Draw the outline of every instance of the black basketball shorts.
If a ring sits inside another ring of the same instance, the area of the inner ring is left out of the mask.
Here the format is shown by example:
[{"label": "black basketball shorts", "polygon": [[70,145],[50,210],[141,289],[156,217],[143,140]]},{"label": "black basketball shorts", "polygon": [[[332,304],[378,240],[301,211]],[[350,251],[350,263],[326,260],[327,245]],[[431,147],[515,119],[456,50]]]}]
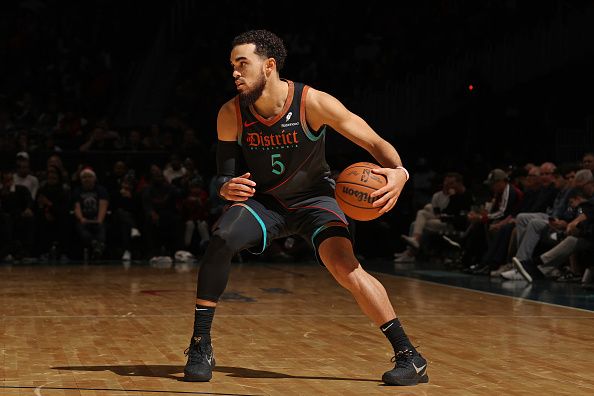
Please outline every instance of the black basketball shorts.
[{"label": "black basketball shorts", "polygon": [[318,247],[325,239],[336,236],[344,237],[352,241],[348,226],[348,221],[334,198],[327,196],[318,196],[303,200],[289,207],[284,206],[273,199],[260,198],[258,199],[250,198],[246,201],[233,203],[230,208],[240,206],[248,210],[258,221],[262,234],[261,244],[250,251],[255,254],[262,254],[272,240],[298,234],[304,238],[314,250],[315,257],[319,264],[323,265],[318,254]]}]

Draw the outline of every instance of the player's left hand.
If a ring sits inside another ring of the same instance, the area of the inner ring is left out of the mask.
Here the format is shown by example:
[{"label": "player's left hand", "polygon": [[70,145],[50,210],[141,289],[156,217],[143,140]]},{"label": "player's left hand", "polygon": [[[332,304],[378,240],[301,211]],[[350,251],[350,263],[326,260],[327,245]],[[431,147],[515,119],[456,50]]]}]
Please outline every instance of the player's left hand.
[{"label": "player's left hand", "polygon": [[381,207],[379,213],[382,214],[386,213],[394,207],[406,181],[407,181],[406,174],[401,169],[387,168],[377,168],[372,170],[373,173],[383,175],[387,180],[387,184],[383,187],[377,190],[371,194],[371,197],[380,197],[373,203],[373,207]]}]

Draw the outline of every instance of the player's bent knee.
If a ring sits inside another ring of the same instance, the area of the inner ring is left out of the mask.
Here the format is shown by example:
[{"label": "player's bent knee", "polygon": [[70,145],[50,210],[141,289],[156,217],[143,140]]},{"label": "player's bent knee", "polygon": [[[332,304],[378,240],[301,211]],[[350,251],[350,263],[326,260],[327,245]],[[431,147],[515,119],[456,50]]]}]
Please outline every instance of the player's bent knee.
[{"label": "player's bent knee", "polygon": [[341,250],[332,250],[334,251],[325,252],[320,254],[322,260],[326,267],[340,284],[348,288],[351,283],[356,283],[357,271],[360,267],[360,264],[352,252]]},{"label": "player's bent knee", "polygon": [[217,229],[213,234],[210,242],[208,248],[214,251],[218,251],[222,249],[230,252],[234,254],[243,248],[243,243],[242,239],[238,233],[240,231],[236,230]]}]

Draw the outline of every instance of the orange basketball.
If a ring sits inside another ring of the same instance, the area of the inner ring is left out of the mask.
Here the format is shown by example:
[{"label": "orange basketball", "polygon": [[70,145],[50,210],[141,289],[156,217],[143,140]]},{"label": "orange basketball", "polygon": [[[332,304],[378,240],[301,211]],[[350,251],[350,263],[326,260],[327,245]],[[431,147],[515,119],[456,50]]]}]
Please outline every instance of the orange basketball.
[{"label": "orange basketball", "polygon": [[379,197],[372,197],[369,195],[387,184],[386,178],[382,175],[372,173],[370,169],[379,168],[381,166],[367,162],[357,162],[344,169],[339,175],[336,180],[336,185],[335,196],[338,204],[345,214],[349,217],[356,220],[365,221],[376,219],[380,216],[379,211],[382,207],[372,207],[373,203]]}]

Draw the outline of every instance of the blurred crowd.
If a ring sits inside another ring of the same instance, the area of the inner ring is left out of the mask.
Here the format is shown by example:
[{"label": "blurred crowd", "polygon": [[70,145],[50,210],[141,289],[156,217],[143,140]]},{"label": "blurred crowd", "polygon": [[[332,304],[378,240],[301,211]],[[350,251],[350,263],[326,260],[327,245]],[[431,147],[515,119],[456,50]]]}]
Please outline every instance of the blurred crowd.
[{"label": "blurred crowd", "polygon": [[537,279],[549,278],[561,282],[581,282],[585,288],[593,288],[592,268],[594,255],[594,153],[588,152],[583,155],[582,162],[557,165],[550,161],[539,164],[527,163],[520,167],[496,168],[490,171],[481,185],[465,186],[463,174],[453,172],[445,174],[438,191],[434,192],[430,200],[417,210],[415,219],[410,225],[410,232],[401,236],[407,247],[403,251],[395,253],[394,261],[398,264],[414,262],[420,260],[435,260],[443,262],[451,269],[477,275],[500,277],[507,280],[532,282]]}]

